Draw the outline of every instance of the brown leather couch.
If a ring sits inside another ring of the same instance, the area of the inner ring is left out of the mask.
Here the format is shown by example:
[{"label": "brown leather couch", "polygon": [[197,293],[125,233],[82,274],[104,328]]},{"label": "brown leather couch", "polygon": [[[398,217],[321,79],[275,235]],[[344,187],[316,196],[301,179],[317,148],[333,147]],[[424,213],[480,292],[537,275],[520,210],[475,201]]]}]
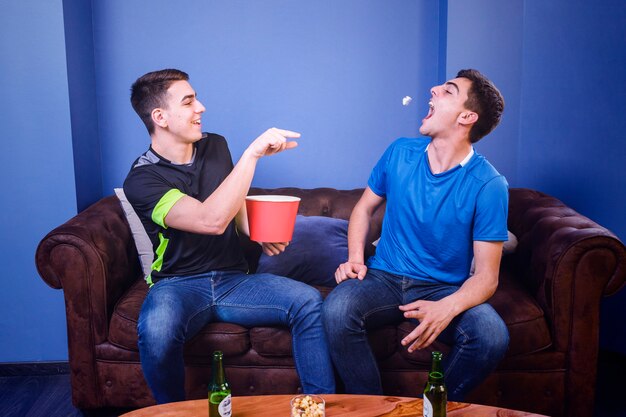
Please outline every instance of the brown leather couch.
[{"label": "brown leather couch", "polygon": [[[466,401],[536,412],[554,416],[592,416],[598,347],[600,302],[603,297],[617,292],[626,281],[626,248],[611,232],[550,196],[528,189],[510,189],[509,228],[520,240],[516,252],[503,258],[499,288],[490,301],[506,322],[511,333],[508,354],[496,370]],[[109,195],[46,235],[37,249],[36,264],[41,276],[50,287],[64,290],[73,402],[78,408],[121,407],[140,407],[155,403],[141,372],[137,344],[136,326],[139,309],[148,290],[141,275],[138,256],[127,221],[116,197]],[[289,332],[283,328],[258,327],[249,329],[233,324],[215,323],[209,325],[186,346],[186,388],[189,398],[206,398],[212,351],[221,349],[225,354],[226,375],[235,395],[285,394],[299,392],[299,380],[294,369]],[[398,342],[414,327],[406,322],[371,332],[370,340],[378,358],[386,395],[417,396],[422,390],[429,364],[429,352],[408,353]],[[362,190],[310,189],[287,188],[283,189],[252,189],[251,194],[270,193],[301,196],[300,214],[326,216],[347,219]],[[260,253],[258,245],[242,240],[253,269]],[[370,242],[380,233],[382,213],[380,209],[371,228]],[[448,347],[435,345],[445,352]]]}]

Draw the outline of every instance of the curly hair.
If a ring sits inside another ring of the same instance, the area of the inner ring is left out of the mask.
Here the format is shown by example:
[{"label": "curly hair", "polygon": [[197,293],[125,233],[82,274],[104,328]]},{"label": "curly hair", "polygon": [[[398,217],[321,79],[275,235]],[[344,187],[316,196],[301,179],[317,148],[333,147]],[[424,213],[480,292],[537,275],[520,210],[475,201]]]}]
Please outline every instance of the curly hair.
[{"label": "curly hair", "polygon": [[152,120],[152,111],[156,108],[164,108],[167,104],[167,91],[174,81],[185,81],[189,80],[188,74],[182,71],[175,69],[164,69],[158,71],[150,72],[142,76],[135,81],[131,87],[131,102],[132,106],[143,122],[150,134],[154,133],[154,124]]},{"label": "curly hair", "polygon": [[472,127],[470,131],[470,142],[475,143],[492,131],[500,122],[505,103],[503,97],[500,92],[493,83],[477,70],[473,69],[463,69],[458,72],[456,76],[468,79],[472,82],[465,105],[466,108],[478,114],[478,120]]}]

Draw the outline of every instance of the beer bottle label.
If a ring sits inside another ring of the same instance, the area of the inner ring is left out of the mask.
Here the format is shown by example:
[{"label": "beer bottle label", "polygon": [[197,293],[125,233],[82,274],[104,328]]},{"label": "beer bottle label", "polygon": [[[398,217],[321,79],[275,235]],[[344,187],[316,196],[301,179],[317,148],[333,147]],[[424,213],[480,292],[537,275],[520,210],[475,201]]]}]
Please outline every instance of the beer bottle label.
[{"label": "beer bottle label", "polygon": [[222,399],[218,407],[218,410],[219,416],[224,417],[231,417],[232,410],[231,409],[231,396],[229,393],[229,395]]},{"label": "beer bottle label", "polygon": [[423,416],[426,417],[433,417],[433,408],[431,403],[425,394],[423,397]]}]

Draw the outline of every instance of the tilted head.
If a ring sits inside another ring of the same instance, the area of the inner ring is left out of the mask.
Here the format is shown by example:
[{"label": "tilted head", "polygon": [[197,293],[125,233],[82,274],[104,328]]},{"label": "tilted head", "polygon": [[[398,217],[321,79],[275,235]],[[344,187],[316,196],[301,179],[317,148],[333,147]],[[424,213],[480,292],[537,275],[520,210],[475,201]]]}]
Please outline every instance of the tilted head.
[{"label": "tilted head", "polygon": [[468,98],[465,104],[466,108],[478,114],[478,120],[475,122],[470,131],[470,142],[475,143],[488,134],[499,124],[504,107],[504,99],[499,91],[493,83],[477,70],[473,69],[462,69],[457,74],[457,78],[465,78],[471,81],[471,86],[468,92]]}]

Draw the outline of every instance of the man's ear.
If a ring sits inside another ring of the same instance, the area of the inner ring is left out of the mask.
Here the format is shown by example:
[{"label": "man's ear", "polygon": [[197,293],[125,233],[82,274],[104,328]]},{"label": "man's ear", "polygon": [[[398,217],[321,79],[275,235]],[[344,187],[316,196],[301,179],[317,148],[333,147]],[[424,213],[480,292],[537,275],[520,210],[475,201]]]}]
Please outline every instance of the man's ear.
[{"label": "man's ear", "polygon": [[151,113],[151,117],[154,123],[162,128],[166,128],[168,124],[163,109],[159,108],[155,108]]},{"label": "man's ear", "polygon": [[458,118],[458,122],[461,124],[467,125],[474,124],[478,119],[478,114],[474,112],[468,110],[461,113]]}]

